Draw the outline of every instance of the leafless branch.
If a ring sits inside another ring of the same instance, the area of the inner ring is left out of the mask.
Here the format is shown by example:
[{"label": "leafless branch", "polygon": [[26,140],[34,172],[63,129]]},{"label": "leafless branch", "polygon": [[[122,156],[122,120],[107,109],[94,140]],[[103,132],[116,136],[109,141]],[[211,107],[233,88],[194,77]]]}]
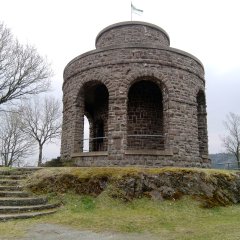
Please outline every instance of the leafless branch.
[{"label": "leafless branch", "polygon": [[61,133],[61,125],[62,121],[61,118],[62,114],[60,102],[52,97],[48,97],[41,102],[36,98],[31,102],[29,101],[24,104],[21,109],[23,122],[23,131],[32,139],[38,143],[39,149],[39,154],[38,165],[40,166],[42,163],[42,153],[43,145],[54,140],[55,139],[60,137]]},{"label": "leafless branch", "polygon": [[19,164],[27,157],[33,152],[33,145],[26,134],[21,130],[21,116],[18,112],[18,111],[13,109],[12,111],[2,113],[1,115],[0,136],[0,157],[3,165],[6,166],[18,165]]},{"label": "leafless branch", "polygon": [[223,144],[227,152],[235,156],[236,159],[238,163],[238,169],[240,166],[240,116],[236,114],[232,113],[229,113],[229,115],[227,115],[227,120],[223,123],[227,131],[227,135],[224,137],[222,139]]},{"label": "leafless branch", "polygon": [[6,28],[3,23],[0,23],[0,105],[10,102],[29,97],[30,96],[44,92],[49,88],[50,82],[49,80],[52,75],[52,72],[47,61],[38,54],[36,49],[28,45],[24,46],[14,39],[9,29]]}]

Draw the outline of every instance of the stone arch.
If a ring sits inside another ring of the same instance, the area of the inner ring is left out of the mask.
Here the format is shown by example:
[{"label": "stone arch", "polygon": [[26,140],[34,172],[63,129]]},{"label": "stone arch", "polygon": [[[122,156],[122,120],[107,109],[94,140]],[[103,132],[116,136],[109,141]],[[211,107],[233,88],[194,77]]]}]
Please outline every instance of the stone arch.
[{"label": "stone arch", "polygon": [[129,92],[130,87],[136,82],[140,80],[138,79],[145,80],[149,80],[157,84],[161,90],[163,95],[163,102],[167,102],[169,94],[168,93],[169,86],[168,85],[168,80],[165,78],[164,77],[162,73],[158,71],[154,71],[149,69],[142,70],[138,69],[138,70],[133,72],[128,78],[128,85],[127,92]]},{"label": "stone arch", "polygon": [[164,148],[164,124],[163,101],[163,95],[161,89],[154,79],[153,81],[151,77],[137,78],[130,87],[128,91],[127,116],[127,148],[131,150],[152,149],[159,150]]},{"label": "stone arch", "polygon": [[107,151],[107,145],[108,119],[109,93],[108,89],[105,84],[100,81],[93,80],[84,83],[80,89],[75,103],[76,118],[75,119],[75,130],[74,141],[75,145],[74,148],[75,152],[83,152],[83,145],[82,141],[83,135],[83,123],[84,115],[88,117],[90,126],[90,130],[89,151]]},{"label": "stone arch", "polygon": [[206,114],[207,116],[206,109],[206,102],[205,95],[204,91],[200,89],[197,94],[196,98],[197,104],[197,118],[198,136],[199,150],[199,154],[200,156],[209,154],[208,153],[208,149],[207,142],[208,142],[207,137],[207,121]]},{"label": "stone arch", "polygon": [[[143,69],[145,70],[138,69],[138,70],[133,72],[128,78],[128,85],[127,92],[128,92],[130,88],[135,82],[139,81],[139,79],[144,80],[149,80],[157,84],[160,89],[162,93],[163,99],[163,110],[165,113],[168,109],[169,97],[170,81],[159,71],[154,70],[150,69]],[[166,118],[168,117],[167,114],[163,114],[166,116],[164,116],[165,120],[166,120],[164,124],[165,124],[168,122]],[[166,128],[166,126],[163,127]]]}]

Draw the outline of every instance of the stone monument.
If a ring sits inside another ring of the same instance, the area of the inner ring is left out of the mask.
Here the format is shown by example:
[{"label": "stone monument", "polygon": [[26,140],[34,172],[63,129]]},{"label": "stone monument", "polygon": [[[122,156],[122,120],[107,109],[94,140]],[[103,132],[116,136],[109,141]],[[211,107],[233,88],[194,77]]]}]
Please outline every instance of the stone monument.
[{"label": "stone monument", "polygon": [[[133,21],[129,22],[122,22],[108,26],[100,32],[96,38],[96,49],[85,53],[75,58],[69,62],[64,71],[63,96],[63,118],[61,152],[61,159],[74,165],[79,166],[127,166],[131,165],[160,166],[209,167],[206,109],[204,69],[202,63],[194,56],[181,50],[170,47],[170,40],[168,35],[162,28],[149,23]],[[87,152],[83,151],[84,116],[88,118],[90,133],[88,140],[89,148]]]}]

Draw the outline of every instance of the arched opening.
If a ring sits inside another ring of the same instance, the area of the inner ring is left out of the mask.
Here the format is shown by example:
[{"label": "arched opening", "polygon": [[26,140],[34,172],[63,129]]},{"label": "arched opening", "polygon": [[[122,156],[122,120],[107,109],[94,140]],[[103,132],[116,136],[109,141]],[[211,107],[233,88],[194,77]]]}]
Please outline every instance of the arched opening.
[{"label": "arched opening", "polygon": [[87,83],[84,87],[84,113],[88,116],[89,124],[89,151],[107,151],[107,145],[108,139],[107,141],[108,121],[108,102],[109,94],[107,89],[105,85],[98,82],[95,81]]},{"label": "arched opening", "polygon": [[207,128],[206,109],[206,103],[205,96],[204,92],[200,90],[197,95],[197,114],[198,132],[199,151],[200,156],[209,154],[208,153],[207,146]]},{"label": "arched opening", "polygon": [[128,96],[127,135],[127,148],[130,150],[153,149],[159,150],[164,149],[163,126],[163,98],[162,93],[158,85],[151,81],[147,80],[142,80],[135,83],[130,87],[129,91]]}]

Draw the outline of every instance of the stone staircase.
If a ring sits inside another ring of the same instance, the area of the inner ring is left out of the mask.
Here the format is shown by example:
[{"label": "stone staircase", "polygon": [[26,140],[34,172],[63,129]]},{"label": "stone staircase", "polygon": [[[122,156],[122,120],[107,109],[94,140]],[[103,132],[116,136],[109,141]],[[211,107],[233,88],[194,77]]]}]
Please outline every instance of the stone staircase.
[{"label": "stone staircase", "polygon": [[29,192],[24,191],[23,184],[24,180],[31,174],[39,168],[15,168],[17,169],[5,170],[0,170],[0,221],[4,221],[12,219],[18,219],[34,217],[44,215],[55,213],[59,204],[49,204],[46,197],[32,196]]}]

